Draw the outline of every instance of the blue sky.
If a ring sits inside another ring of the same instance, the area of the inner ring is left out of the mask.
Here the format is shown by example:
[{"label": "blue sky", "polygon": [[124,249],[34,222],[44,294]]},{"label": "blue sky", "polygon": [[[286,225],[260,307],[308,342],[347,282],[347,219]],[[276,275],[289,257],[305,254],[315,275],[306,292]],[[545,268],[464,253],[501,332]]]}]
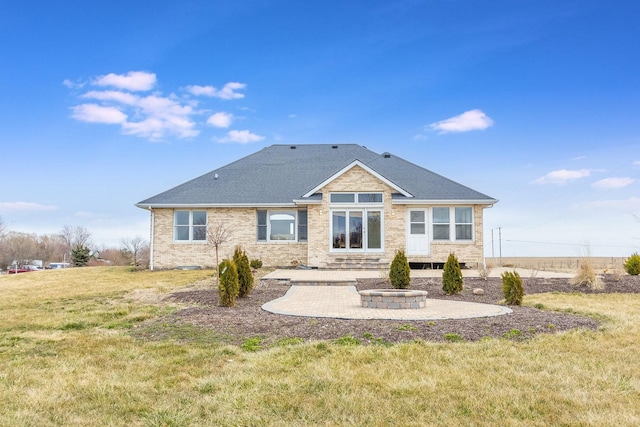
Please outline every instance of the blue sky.
[{"label": "blue sky", "polygon": [[[121,239],[149,235],[148,213],[133,206],[137,202],[272,144],[357,143],[377,152],[388,151],[500,200],[494,207],[485,211],[485,235],[501,227],[503,256],[581,256],[626,256],[640,248],[640,25],[640,1],[433,1],[192,1],[0,2],[0,141],[4,157],[0,169],[0,216],[9,230],[53,234],[66,225],[87,227],[97,244],[118,245]],[[491,256],[491,241],[487,237],[486,254]]]}]

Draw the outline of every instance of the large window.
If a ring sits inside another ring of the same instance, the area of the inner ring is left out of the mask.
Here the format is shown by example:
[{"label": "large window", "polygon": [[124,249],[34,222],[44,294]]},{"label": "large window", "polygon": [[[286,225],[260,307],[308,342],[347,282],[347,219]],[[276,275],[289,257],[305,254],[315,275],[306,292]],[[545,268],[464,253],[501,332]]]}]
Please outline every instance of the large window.
[{"label": "large window", "polygon": [[257,210],[257,241],[307,241],[307,210],[275,210],[271,211],[263,210]]},{"label": "large window", "polygon": [[206,241],[207,237],[207,218],[206,211],[176,210],[178,211],[174,211],[174,241]]},{"label": "large window", "polygon": [[471,207],[434,207],[432,210],[433,240],[469,241],[473,239],[473,211]]},{"label": "large window", "polygon": [[383,250],[383,192],[344,192],[344,193],[330,193],[330,202],[332,206],[330,217],[331,235],[330,249],[334,252],[379,252]]}]

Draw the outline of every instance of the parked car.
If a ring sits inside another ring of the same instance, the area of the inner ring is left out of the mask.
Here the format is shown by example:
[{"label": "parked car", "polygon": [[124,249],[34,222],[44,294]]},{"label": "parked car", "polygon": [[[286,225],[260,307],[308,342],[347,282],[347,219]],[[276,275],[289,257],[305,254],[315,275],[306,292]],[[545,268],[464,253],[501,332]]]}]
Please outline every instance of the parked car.
[{"label": "parked car", "polygon": [[34,265],[24,265],[22,266],[17,268],[12,266],[8,268],[7,269],[7,273],[10,274],[15,274],[27,272],[38,271],[43,271],[42,267],[41,267]]}]

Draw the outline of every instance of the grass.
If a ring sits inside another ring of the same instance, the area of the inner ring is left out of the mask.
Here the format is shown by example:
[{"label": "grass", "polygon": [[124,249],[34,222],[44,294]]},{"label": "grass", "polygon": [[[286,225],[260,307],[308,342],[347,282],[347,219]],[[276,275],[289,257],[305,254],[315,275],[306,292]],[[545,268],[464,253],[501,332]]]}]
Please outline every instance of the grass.
[{"label": "grass", "polygon": [[132,331],[140,322],[177,309],[159,302],[162,294],[209,278],[208,271],[131,272],[115,268],[86,268],[0,277],[0,425],[24,426],[71,425],[99,426],[286,425],[572,425],[623,426],[640,424],[640,357],[635,350],[640,339],[640,295],[540,294],[525,297],[524,305],[542,304],[546,309],[586,314],[605,320],[600,331],[579,330],[553,335],[544,334],[525,341],[489,339],[476,342],[438,343],[414,342],[390,346],[359,346],[357,338],[346,336],[331,342],[300,343],[295,341],[252,353],[218,341],[214,333],[180,325],[179,340],[170,334],[151,341],[132,337]]}]

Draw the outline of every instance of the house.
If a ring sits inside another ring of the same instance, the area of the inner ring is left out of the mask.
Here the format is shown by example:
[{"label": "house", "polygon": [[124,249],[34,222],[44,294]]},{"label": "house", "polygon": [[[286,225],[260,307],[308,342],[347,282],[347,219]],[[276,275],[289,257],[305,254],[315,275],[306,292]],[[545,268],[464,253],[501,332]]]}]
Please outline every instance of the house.
[{"label": "house", "polygon": [[151,211],[151,269],[161,269],[182,266],[214,266],[216,253],[207,242],[207,230],[222,225],[231,235],[229,242],[221,247],[221,256],[230,257],[236,244],[242,245],[251,259],[261,259],[265,266],[283,266],[302,265],[321,268],[387,268],[398,249],[404,249],[410,263],[430,266],[443,263],[453,251],[461,263],[476,265],[483,260],[483,209],[494,205],[497,200],[389,153],[379,154],[355,144],[273,145],[227,165],[140,202],[136,206]]}]

